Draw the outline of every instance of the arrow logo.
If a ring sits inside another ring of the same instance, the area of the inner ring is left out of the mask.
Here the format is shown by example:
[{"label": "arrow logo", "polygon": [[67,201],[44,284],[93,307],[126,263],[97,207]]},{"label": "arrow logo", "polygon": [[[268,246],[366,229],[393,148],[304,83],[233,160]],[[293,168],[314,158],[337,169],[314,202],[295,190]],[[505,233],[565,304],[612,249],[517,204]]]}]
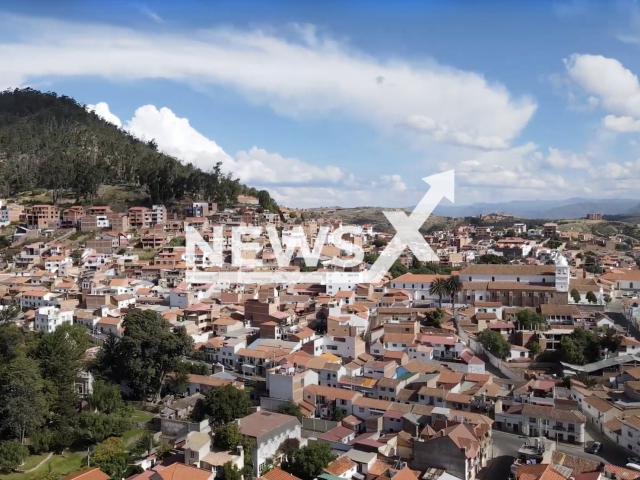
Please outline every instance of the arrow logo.
[{"label": "arrow logo", "polygon": [[407,247],[411,250],[418,260],[425,262],[430,261],[439,261],[439,258],[425,240],[419,230],[442,199],[445,197],[454,203],[455,176],[453,169],[442,173],[422,178],[431,187],[410,214],[400,211],[387,211],[383,212],[396,231],[396,234],[382,252],[372,267],[365,274],[365,283],[376,283],[382,280],[397,259]]}]

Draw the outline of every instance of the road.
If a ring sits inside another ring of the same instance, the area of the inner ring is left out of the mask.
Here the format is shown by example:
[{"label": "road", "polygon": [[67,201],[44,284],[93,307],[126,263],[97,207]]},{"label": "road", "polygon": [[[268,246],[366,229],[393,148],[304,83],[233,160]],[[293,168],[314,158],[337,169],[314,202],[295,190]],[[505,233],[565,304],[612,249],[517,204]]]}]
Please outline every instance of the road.
[{"label": "road", "polygon": [[[482,480],[503,479],[508,478],[513,461],[518,455],[518,451],[528,437],[510,433],[493,430],[493,448],[491,456],[493,460],[478,474]],[[601,442],[605,448],[597,455],[587,453],[583,447],[558,442],[557,451],[570,455],[585,458],[598,463],[609,463],[621,466],[627,465],[626,458],[632,454],[622,447],[611,442],[599,432],[588,425],[587,432],[587,447],[595,441]]]}]

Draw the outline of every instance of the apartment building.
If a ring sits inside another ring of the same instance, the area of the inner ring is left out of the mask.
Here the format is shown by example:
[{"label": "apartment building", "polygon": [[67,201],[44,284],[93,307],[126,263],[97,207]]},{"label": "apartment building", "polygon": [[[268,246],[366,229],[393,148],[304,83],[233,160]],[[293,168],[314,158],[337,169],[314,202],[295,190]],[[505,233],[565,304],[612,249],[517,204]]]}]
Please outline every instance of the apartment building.
[{"label": "apartment building", "polygon": [[53,305],[40,307],[36,312],[34,326],[35,330],[50,333],[54,332],[56,328],[66,323],[72,325],[74,313],[73,310],[68,310],[64,311],[54,306]]},{"label": "apartment building", "polygon": [[154,205],[150,208],[144,207],[132,207],[128,210],[129,218],[129,223],[132,228],[140,229],[143,228],[150,228],[156,225],[165,223],[167,219],[167,211],[165,205]]},{"label": "apartment building", "polygon": [[301,433],[301,425],[299,421],[296,417],[273,412],[259,411],[238,420],[241,434],[249,437],[255,439],[255,446],[252,452],[252,457],[254,468],[254,475],[258,476],[263,473],[267,465],[267,460],[280,457],[279,449],[285,439],[298,439],[302,444],[303,440]]},{"label": "apartment building", "polygon": [[60,209],[54,205],[43,204],[25,208],[20,220],[25,223],[28,229],[43,229],[58,228],[60,221]]}]

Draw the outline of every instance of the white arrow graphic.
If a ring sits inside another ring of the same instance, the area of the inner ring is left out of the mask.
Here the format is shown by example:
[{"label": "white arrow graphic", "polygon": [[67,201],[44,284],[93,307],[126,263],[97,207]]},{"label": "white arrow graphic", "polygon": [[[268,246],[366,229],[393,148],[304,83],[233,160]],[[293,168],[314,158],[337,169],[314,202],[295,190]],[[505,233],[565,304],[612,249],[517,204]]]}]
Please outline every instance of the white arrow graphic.
[{"label": "white arrow graphic", "polygon": [[387,218],[396,230],[396,234],[385,248],[371,268],[366,272],[364,281],[370,283],[376,283],[382,280],[385,275],[407,246],[420,261],[437,261],[438,257],[424,239],[419,230],[441,200],[445,197],[454,202],[455,179],[454,170],[450,170],[442,173],[423,178],[423,180],[431,186],[429,190],[420,201],[408,217],[403,211],[387,211],[383,212]]}]

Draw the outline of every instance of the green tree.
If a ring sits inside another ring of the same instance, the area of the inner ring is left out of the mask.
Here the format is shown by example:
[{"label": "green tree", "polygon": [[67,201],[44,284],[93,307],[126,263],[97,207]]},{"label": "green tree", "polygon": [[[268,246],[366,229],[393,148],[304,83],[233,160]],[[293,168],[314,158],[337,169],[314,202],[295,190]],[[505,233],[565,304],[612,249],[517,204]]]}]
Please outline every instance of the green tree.
[{"label": "green tree", "polygon": [[524,329],[528,330],[539,329],[546,325],[546,321],[544,315],[538,313],[528,309],[520,310],[516,315],[516,319],[520,329]]},{"label": "green tree", "polygon": [[614,330],[610,328],[604,328],[598,339],[598,341],[600,348],[606,349],[610,352],[614,353],[618,351],[623,341],[623,337]]},{"label": "green tree", "polygon": [[492,254],[484,254],[477,258],[476,263],[481,264],[509,264],[508,259],[503,256]]},{"label": "green tree", "polygon": [[582,328],[574,330],[571,335],[563,337],[560,343],[560,348],[562,361],[572,364],[581,365],[595,361],[598,357],[598,340],[594,332],[588,331]]},{"label": "green tree", "polygon": [[12,302],[11,304],[3,306],[0,312],[0,325],[3,324],[12,322],[19,316],[21,312],[21,308],[19,302]]},{"label": "green tree", "polygon": [[528,343],[527,348],[528,348],[530,352],[531,358],[535,358],[536,357],[540,354],[542,350],[540,344],[536,341],[532,341]]},{"label": "green tree", "polygon": [[447,283],[447,291],[451,298],[452,307],[453,307],[455,311],[455,300],[457,295],[462,289],[462,282],[458,275],[451,275],[446,279]]},{"label": "green tree", "polygon": [[[184,394],[188,390],[190,373],[197,373],[191,371],[191,365],[195,365],[181,361],[176,366],[173,372],[168,379],[165,386],[167,394],[176,395]],[[206,369],[205,365],[201,366]],[[198,374],[202,374],[199,371]]]},{"label": "green tree", "polygon": [[283,456],[285,461],[292,459],[295,453],[300,447],[300,441],[296,438],[286,438],[278,449],[278,450]]},{"label": "green tree", "polygon": [[586,300],[590,303],[594,303],[594,304],[598,302],[598,300],[596,296],[592,291],[588,291],[586,295]]},{"label": "green tree", "polygon": [[233,384],[228,384],[221,387],[215,387],[210,389],[204,400],[199,400],[194,409],[194,415],[197,421],[205,418],[209,418],[210,423],[215,426],[229,423],[236,419],[249,415],[252,405],[248,394],[245,390],[236,388]]},{"label": "green tree", "polygon": [[100,379],[96,379],[93,384],[93,393],[90,395],[89,400],[90,404],[99,412],[108,414],[122,412],[126,406],[122,398],[120,388],[118,385],[112,384]]},{"label": "green tree", "polygon": [[574,302],[575,303],[579,303],[581,300],[581,296],[578,290],[574,288],[574,289],[571,290],[570,294]]},{"label": "green tree", "polygon": [[193,341],[182,327],[175,328],[172,333],[169,325],[158,312],[150,310],[129,312],[123,321],[124,335],[120,340],[109,345],[105,345],[96,359],[96,370],[116,383],[126,381],[133,390],[138,398],[151,398],[155,402],[159,401],[161,390],[167,375],[174,370],[184,356],[190,353],[193,348]]},{"label": "green tree", "polygon": [[429,287],[429,291],[430,295],[438,297],[438,304],[440,310],[442,307],[442,301],[443,297],[449,294],[449,286],[446,278],[444,277],[435,278],[432,282]]},{"label": "green tree", "polygon": [[141,436],[132,450],[132,454],[139,457],[144,456],[151,453],[155,444],[153,437],[153,435],[150,431],[146,431]]},{"label": "green tree", "polygon": [[608,304],[612,301],[612,297],[608,294],[605,294],[603,298],[604,301]]},{"label": "green tree", "polygon": [[430,327],[439,328],[441,327],[442,320],[444,317],[444,311],[439,308],[431,311],[426,312],[423,322],[422,321],[423,325]]},{"label": "green tree", "polygon": [[52,390],[51,410],[60,422],[72,422],[76,415],[79,400],[75,387],[77,375],[84,366],[83,361],[84,354],[89,345],[86,334],[86,328],[80,325],[63,324],[52,333],[47,333],[42,336],[36,352],[36,357],[39,362],[42,375]]},{"label": "green tree", "polygon": [[331,415],[330,420],[338,422],[342,421],[342,419],[346,417],[346,414],[344,410],[335,405],[334,405],[331,410]]},{"label": "green tree", "polygon": [[219,448],[226,450],[236,450],[239,445],[243,447],[245,462],[249,462],[252,456],[252,452],[255,445],[254,439],[250,437],[242,435],[240,431],[237,422],[231,422],[223,425],[219,425],[215,430],[213,444]]},{"label": "green tree", "polygon": [[298,477],[303,480],[314,480],[335,458],[329,445],[325,443],[313,443],[301,448],[294,453],[292,460],[283,463],[282,469]]},{"label": "green tree", "polygon": [[7,430],[23,444],[26,435],[43,425],[48,411],[48,407],[44,392],[44,384],[40,374],[37,362],[21,353],[6,365],[0,368],[0,397],[2,401],[0,405],[0,425]]},{"label": "green tree", "polygon": [[107,439],[96,447],[91,458],[92,464],[98,467],[104,472],[114,478],[122,478],[126,470],[130,460],[129,454],[127,452],[122,438],[112,437]]},{"label": "green tree", "polygon": [[161,459],[167,458],[171,453],[173,449],[168,443],[163,442],[157,445],[155,453],[158,458]]},{"label": "green tree", "polygon": [[499,332],[488,330],[483,330],[478,336],[478,340],[483,346],[487,350],[496,357],[500,359],[504,359],[510,355],[511,346],[503,336]]},{"label": "green tree", "polygon": [[222,480],[242,480],[242,474],[238,468],[234,463],[233,465],[230,461],[223,464],[222,474],[221,476]]},{"label": "green tree", "polygon": [[376,237],[373,241],[372,243],[375,247],[379,249],[387,245],[388,242],[382,238]]},{"label": "green tree", "polygon": [[297,417],[299,421],[302,421],[303,415],[301,410],[300,405],[292,401],[291,401],[279,408],[279,413],[280,413]]},{"label": "green tree", "polygon": [[82,250],[73,250],[70,255],[70,257],[72,260],[74,266],[78,266],[81,265],[83,252]]},{"label": "green tree", "polygon": [[214,436],[214,445],[225,450],[231,450],[237,448],[237,446],[242,444],[242,436],[238,424],[233,421],[220,425],[215,429]]},{"label": "green tree", "polygon": [[29,452],[27,447],[16,441],[4,441],[0,443],[0,472],[9,473],[20,466],[28,456]]},{"label": "green tree", "polygon": [[74,431],[77,438],[89,444],[93,444],[101,442],[110,437],[116,437],[121,436],[128,430],[132,428],[133,424],[129,416],[117,414],[103,414],[92,412],[82,412],[74,420]]}]

